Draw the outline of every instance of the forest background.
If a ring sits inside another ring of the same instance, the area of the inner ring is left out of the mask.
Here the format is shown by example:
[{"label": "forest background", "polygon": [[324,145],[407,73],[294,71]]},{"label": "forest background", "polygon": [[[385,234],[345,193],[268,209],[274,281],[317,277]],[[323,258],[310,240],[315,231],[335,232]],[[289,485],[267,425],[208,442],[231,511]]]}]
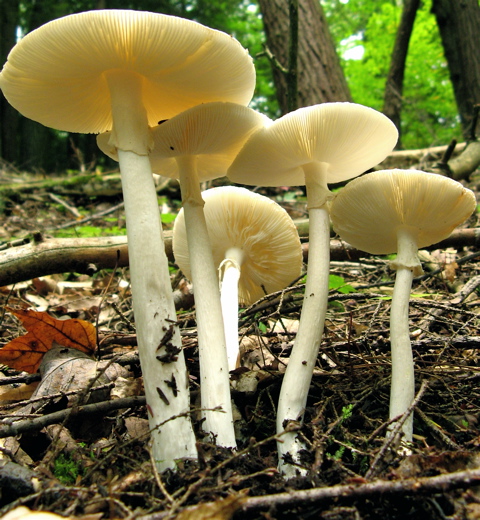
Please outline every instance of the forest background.
[{"label": "forest background", "polygon": [[[401,131],[400,147],[421,148],[449,143],[454,138],[459,140],[467,133],[475,104],[480,104],[480,9],[478,0],[349,0],[300,0],[298,8],[298,97],[294,106],[304,106],[327,101],[353,101],[382,111],[392,118]],[[286,79],[288,75],[282,68],[288,67],[289,13],[288,0],[261,0],[257,3],[246,0],[136,0],[78,0],[74,1],[32,0],[0,0],[0,60],[4,63],[10,50],[22,35],[53,19],[72,13],[101,8],[115,8],[145,10],[185,17],[234,35],[253,57],[257,72],[257,88],[251,106],[275,118],[288,111]],[[69,134],[49,129],[22,117],[2,98],[0,102],[0,156],[4,161],[24,170],[50,172],[78,169],[80,165],[111,166],[98,151],[94,136]]]}]

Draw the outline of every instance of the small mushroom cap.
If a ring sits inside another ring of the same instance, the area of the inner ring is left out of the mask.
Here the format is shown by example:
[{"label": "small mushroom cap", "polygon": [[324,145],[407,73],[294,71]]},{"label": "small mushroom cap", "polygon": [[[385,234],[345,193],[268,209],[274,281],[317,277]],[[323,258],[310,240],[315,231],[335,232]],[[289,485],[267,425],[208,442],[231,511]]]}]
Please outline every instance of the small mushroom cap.
[{"label": "small mushroom cap", "polygon": [[347,242],[358,249],[374,254],[391,254],[397,252],[397,237],[399,228],[408,230],[415,236],[418,249],[434,244],[448,237],[456,226],[464,222],[475,210],[476,202],[473,192],[458,182],[443,176],[421,171],[393,169],[373,172],[353,180],[337,193],[331,205],[330,212],[334,230]]},{"label": "small mushroom cap", "polygon": [[371,108],[352,103],[325,103],[295,110],[276,120],[273,124],[254,134],[247,142],[228,171],[228,176],[232,181],[249,185],[277,186],[284,185],[305,185],[305,177],[302,166],[314,162],[324,163],[328,166],[327,183],[335,183],[349,179],[367,170],[382,161],[394,147],[398,138],[398,132],[395,126],[386,116]]},{"label": "small mushroom cap", "polygon": [[[179,178],[179,166],[175,158],[188,155],[196,156],[196,166],[199,180],[203,181],[225,176],[228,168],[231,164],[248,137],[265,125],[271,124],[271,120],[258,112],[240,104],[225,102],[210,102],[192,107],[153,128],[151,134],[153,141],[153,148],[149,156],[153,172],[166,177]],[[113,159],[118,160],[116,149],[110,145],[110,131],[97,136],[97,143],[100,149]]]},{"label": "small mushroom cap", "polygon": [[[210,189],[202,193],[205,203],[204,209],[215,265],[220,266],[224,259],[227,251],[233,248],[240,248],[243,254],[239,284],[239,300],[249,305],[267,294],[284,288],[301,274],[302,266],[302,250],[296,227],[287,212],[271,199],[239,187],[228,186]],[[181,210],[175,222],[173,236],[173,249],[177,263],[186,276],[190,278],[190,266],[183,209]]]},{"label": "small mushroom cap", "polygon": [[231,36],[189,20],[161,14],[129,10],[93,10],[56,19],[27,34],[12,50],[0,75],[0,87],[8,101],[22,114],[47,126],[66,131],[86,133],[101,133],[113,128],[108,83],[106,77],[109,72],[127,71],[142,78],[142,102],[147,112],[149,126],[156,126],[159,120],[166,119],[192,106],[208,101],[228,101],[247,105],[252,96],[255,84],[255,73],[252,60],[245,49]]}]

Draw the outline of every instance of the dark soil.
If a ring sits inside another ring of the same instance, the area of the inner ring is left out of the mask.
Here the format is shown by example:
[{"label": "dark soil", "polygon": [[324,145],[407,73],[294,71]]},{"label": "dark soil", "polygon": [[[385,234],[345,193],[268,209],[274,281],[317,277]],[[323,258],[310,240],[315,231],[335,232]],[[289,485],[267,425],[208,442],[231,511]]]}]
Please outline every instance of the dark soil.
[{"label": "dark soil", "polygon": [[[414,283],[410,309],[410,328],[415,361],[416,389],[420,393],[415,412],[413,454],[405,457],[388,447],[385,437],[390,378],[389,313],[393,276],[386,259],[366,257],[360,261],[332,261],[332,272],[356,289],[347,294],[342,287],[331,291],[325,331],[301,432],[308,447],[303,459],[310,476],[286,482],[276,469],[275,412],[284,365],[291,348],[302,301],[302,285],[294,286],[281,295],[270,295],[240,314],[240,327],[245,350],[241,367],[232,373],[232,381],[240,381],[249,371],[257,371],[258,387],[251,392],[231,391],[238,413],[239,452],[234,453],[199,440],[199,462],[181,462],[178,472],[156,475],[151,464],[145,427],[146,411],[143,405],[105,413],[100,420],[82,416],[83,433],[70,424],[33,429],[0,442],[0,515],[19,505],[72,517],[108,518],[271,519],[445,519],[480,518],[480,455],[479,416],[480,408],[479,305],[480,268],[472,247],[456,251],[429,251],[424,265],[426,275]],[[4,306],[39,309],[59,318],[80,318],[98,325],[101,359],[116,357],[132,371],[132,378],[140,378],[128,285],[128,269],[102,270],[91,277],[69,272],[48,277],[52,284],[30,281],[0,288],[2,322],[0,342],[2,346],[25,332]],[[6,242],[39,231],[48,238],[59,225],[76,223],[71,212],[48,195],[54,193],[71,206],[92,215],[121,203],[121,193],[93,198],[77,188],[23,189],[3,196],[0,220],[0,238]],[[179,314],[191,379],[192,404],[197,405],[198,360],[194,314],[190,307]],[[119,207],[108,218],[94,218],[87,224],[99,228],[124,227],[123,211]],[[170,183],[162,192],[168,211],[175,213],[179,206],[179,190]],[[306,214],[300,191],[286,204],[294,219]],[[24,402],[0,401],[0,412],[5,422]],[[29,377],[3,366],[4,381],[19,385]],[[27,181],[19,173],[4,171],[3,181],[9,180]],[[44,414],[66,407],[65,400],[57,399]],[[17,479],[2,464],[5,460],[15,464]],[[265,193],[282,202],[285,194],[271,190]],[[77,282],[58,293],[58,282]],[[173,274],[172,282],[183,287],[180,274]],[[189,507],[208,502],[210,509]],[[477,227],[476,215],[465,225]],[[33,487],[32,476],[39,482]]]}]

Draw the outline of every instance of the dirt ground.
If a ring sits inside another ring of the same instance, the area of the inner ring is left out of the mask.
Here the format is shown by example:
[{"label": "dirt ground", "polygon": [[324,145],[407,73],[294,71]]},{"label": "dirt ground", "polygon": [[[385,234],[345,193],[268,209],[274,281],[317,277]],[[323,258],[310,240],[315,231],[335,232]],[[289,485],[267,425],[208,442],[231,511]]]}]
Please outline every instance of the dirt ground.
[{"label": "dirt ground", "polygon": [[[232,396],[237,410],[239,450],[234,453],[199,440],[199,461],[181,463],[178,473],[155,474],[150,460],[146,415],[133,325],[127,268],[105,269],[90,275],[71,272],[21,282],[0,289],[0,347],[26,332],[7,308],[32,308],[60,319],[79,318],[97,325],[101,359],[113,359],[129,371],[129,385],[122,395],[128,406],[75,416],[59,415],[56,423],[33,421],[67,408],[70,401],[64,391],[56,394],[27,416],[35,426],[0,440],[0,516],[20,505],[65,516],[94,519],[112,518],[247,519],[463,519],[480,519],[480,368],[479,345],[480,268],[474,245],[452,250],[427,250],[423,256],[425,275],[414,281],[410,306],[410,329],[414,353],[417,394],[412,454],[408,456],[394,452],[385,437],[390,382],[389,313],[394,276],[385,258],[370,257],[332,261],[331,273],[343,282],[331,290],[325,332],[309,395],[304,424],[298,428],[308,448],[303,457],[309,476],[285,482],[276,469],[275,410],[286,361],[293,342],[302,301],[303,285],[295,285],[281,294],[269,295],[240,314],[243,365],[232,373]],[[92,233],[125,228],[118,189],[93,197],[80,186],[25,187],[25,183],[44,179],[6,170],[0,173],[1,185],[16,183],[23,188],[1,193],[0,238],[4,243],[40,232],[45,239],[56,236],[60,225],[79,234],[82,227],[92,226]],[[0,430],[14,423],[12,417],[27,404],[32,387],[39,378],[1,366],[1,387],[19,393],[0,396]],[[186,302],[185,309],[178,314],[191,381],[192,406],[198,406],[198,357],[194,313]],[[286,207],[294,219],[305,217],[305,204],[300,191],[293,196],[272,190],[265,192]],[[174,214],[179,208],[179,191],[171,182],[161,190],[165,212]],[[173,286],[188,294],[188,286],[179,273],[172,269]],[[464,226],[478,227],[476,214]],[[254,373],[254,386],[242,384]],[[113,207],[108,217],[95,215]],[[90,221],[78,224],[86,215]]]}]

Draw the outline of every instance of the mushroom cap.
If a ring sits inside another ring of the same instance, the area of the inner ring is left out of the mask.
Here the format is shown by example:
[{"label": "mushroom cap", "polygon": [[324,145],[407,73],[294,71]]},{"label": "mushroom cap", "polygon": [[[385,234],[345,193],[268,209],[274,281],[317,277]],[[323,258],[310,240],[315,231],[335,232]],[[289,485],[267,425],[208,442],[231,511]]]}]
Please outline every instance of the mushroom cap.
[{"label": "mushroom cap", "polygon": [[305,177],[302,166],[314,162],[327,164],[327,183],[341,182],[356,176],[382,161],[392,150],[398,140],[398,132],[394,124],[385,116],[374,109],[353,103],[339,102],[322,104],[301,108],[287,114],[277,120],[273,124],[254,134],[247,142],[228,171],[228,176],[232,181],[249,185],[277,186],[284,185],[305,185]]},{"label": "mushroom cap", "polygon": [[391,254],[397,252],[397,233],[399,229],[408,229],[416,238],[416,244],[419,249],[436,243],[448,237],[454,228],[466,220],[476,208],[476,201],[473,192],[458,182],[446,177],[421,171],[393,169],[373,172],[353,180],[338,192],[331,204],[330,213],[334,230],[347,242],[358,249],[374,254]]},{"label": "mushroom cap", "polygon": [[88,133],[101,133],[113,128],[109,90],[106,76],[108,72],[127,71],[141,78],[143,104],[147,112],[149,126],[155,126],[159,120],[166,119],[192,106],[208,101],[228,101],[247,105],[252,96],[255,84],[255,73],[252,60],[245,49],[231,36],[186,19],[155,13],[127,10],[93,10],[56,19],[27,34],[11,51],[0,75],[0,87],[10,104],[27,117],[48,126],[65,131]]},{"label": "mushroom cap", "polygon": [[[239,300],[248,305],[253,303],[264,295],[284,288],[301,274],[303,258],[301,245],[296,228],[291,218],[285,210],[271,199],[243,188],[228,186],[209,189],[201,194],[205,201],[204,209],[215,265],[220,266],[224,259],[227,251],[232,248],[240,248],[244,254],[239,283]],[[177,263],[186,276],[190,278],[190,265],[184,217],[182,209],[175,220],[173,235],[173,249]]]},{"label": "mushroom cap", "polygon": [[[225,176],[228,168],[249,136],[262,127],[272,123],[269,118],[243,105],[227,102],[211,102],[192,107],[160,124],[152,129],[153,148],[149,155],[153,173],[172,178],[179,178],[179,167],[175,157],[190,155],[196,156],[196,166],[199,180],[203,181]],[[118,160],[116,148],[110,145],[110,131],[97,136],[97,143],[100,149],[113,159]]]}]

